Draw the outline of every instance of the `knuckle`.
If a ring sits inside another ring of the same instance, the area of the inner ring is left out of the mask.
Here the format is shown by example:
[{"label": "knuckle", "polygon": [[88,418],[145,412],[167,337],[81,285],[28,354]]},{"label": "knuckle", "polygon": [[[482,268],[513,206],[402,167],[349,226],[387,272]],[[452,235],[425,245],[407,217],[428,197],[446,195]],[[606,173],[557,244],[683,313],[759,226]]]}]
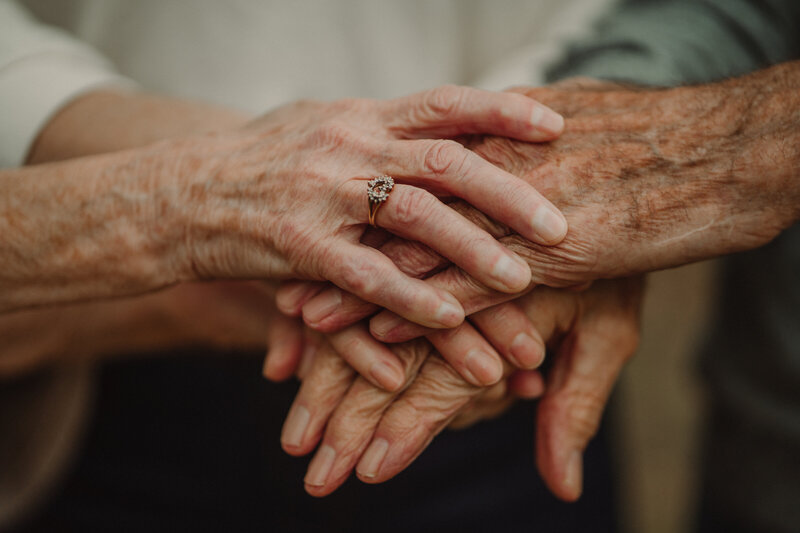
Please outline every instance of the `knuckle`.
[{"label": "knuckle", "polygon": [[442,118],[451,116],[459,109],[463,100],[464,89],[454,85],[445,85],[429,90],[424,94],[423,103],[426,109],[436,118]]},{"label": "knuckle", "polygon": [[594,436],[598,429],[605,402],[605,398],[600,394],[588,391],[576,391],[571,393],[565,392],[553,398],[553,402],[556,406],[557,410],[566,421],[571,429],[579,438],[587,440]]},{"label": "knuckle", "polygon": [[[488,162],[511,173],[517,175],[522,175],[525,171],[530,172],[531,166],[539,161],[538,152],[521,154],[518,145],[516,145],[509,139],[497,137],[491,137],[483,142],[479,148],[479,155]],[[539,147],[539,151],[547,149]]]},{"label": "knuckle", "polygon": [[436,275],[442,281],[444,289],[456,295],[459,300],[466,309],[482,309],[492,304],[502,301],[503,296],[496,293],[478,281],[466,272],[460,268],[452,267]]},{"label": "knuckle", "polygon": [[423,155],[423,168],[430,176],[439,177],[452,171],[458,172],[464,168],[467,162],[468,152],[457,142],[450,140],[438,140],[430,142]]},{"label": "knuckle", "polygon": [[402,272],[411,276],[418,278],[447,263],[441,256],[426,245],[415,241],[399,240],[391,241],[381,248],[381,252],[394,262]]},{"label": "knuckle", "polygon": [[478,227],[488,232],[493,237],[498,238],[506,236],[512,233],[509,227],[490,218],[469,204],[461,200],[458,200],[447,204],[454,210],[463,217]]},{"label": "knuckle", "polygon": [[339,273],[341,279],[347,290],[356,294],[368,296],[374,294],[376,287],[374,266],[368,261],[364,261],[360,258],[349,258],[344,260],[340,268]]},{"label": "knuckle", "polygon": [[327,122],[317,127],[312,133],[310,141],[314,147],[326,149],[333,149],[342,147],[348,144],[354,136],[354,133],[349,129],[341,124],[334,122]]},{"label": "knuckle", "polygon": [[495,306],[487,310],[486,315],[491,323],[497,326],[501,326],[508,325],[512,328],[516,326],[520,317],[521,311],[512,303],[503,303]]},{"label": "knuckle", "polygon": [[424,190],[413,187],[408,188],[404,187],[393,203],[392,216],[396,225],[403,226],[411,226],[416,225],[429,216],[433,207],[433,203],[437,201],[431,194]]},{"label": "knuckle", "polygon": [[341,336],[334,334],[331,339],[338,353],[346,360],[351,361],[353,354],[359,353],[363,351],[364,343],[362,339],[355,335],[347,335]]}]

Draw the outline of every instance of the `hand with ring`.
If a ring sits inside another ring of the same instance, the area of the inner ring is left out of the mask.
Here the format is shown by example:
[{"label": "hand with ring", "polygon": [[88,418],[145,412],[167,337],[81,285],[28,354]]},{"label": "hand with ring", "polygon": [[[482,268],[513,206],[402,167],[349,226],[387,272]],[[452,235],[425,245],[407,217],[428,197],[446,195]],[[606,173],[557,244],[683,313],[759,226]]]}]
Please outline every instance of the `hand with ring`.
[{"label": "hand with ring", "polygon": [[465,318],[462,306],[452,295],[402,272],[392,260],[368,244],[370,234],[364,235],[369,222],[392,234],[425,245],[493,289],[511,294],[526,289],[532,276],[526,263],[490,235],[439,200],[443,197],[457,197],[532,240],[547,246],[563,240],[568,226],[559,211],[530,184],[484,160],[453,140],[441,140],[474,133],[496,134],[526,141],[548,141],[560,135],[564,123],[560,116],[524,95],[446,86],[395,100],[347,100],[330,103],[304,102],[288,105],[257,119],[239,131],[204,137],[190,146],[181,163],[194,165],[186,188],[189,196],[177,204],[193,206],[186,236],[193,271],[201,278],[228,277],[292,278],[330,281],[339,287],[421,325],[437,328],[455,327]]}]

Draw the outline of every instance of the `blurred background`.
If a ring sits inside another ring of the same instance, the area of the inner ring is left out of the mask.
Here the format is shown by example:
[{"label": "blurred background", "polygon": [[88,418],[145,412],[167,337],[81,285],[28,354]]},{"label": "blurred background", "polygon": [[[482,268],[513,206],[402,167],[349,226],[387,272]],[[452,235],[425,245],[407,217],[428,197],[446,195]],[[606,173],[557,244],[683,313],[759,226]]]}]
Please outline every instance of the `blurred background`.
[{"label": "blurred background", "polygon": [[649,275],[643,318],[641,347],[626,369],[616,391],[616,422],[614,426],[618,441],[616,464],[621,476],[621,516],[626,530],[667,533],[692,530],[697,496],[696,462],[703,405],[696,353],[708,320],[714,288],[714,275],[717,269],[717,262],[704,262]]}]

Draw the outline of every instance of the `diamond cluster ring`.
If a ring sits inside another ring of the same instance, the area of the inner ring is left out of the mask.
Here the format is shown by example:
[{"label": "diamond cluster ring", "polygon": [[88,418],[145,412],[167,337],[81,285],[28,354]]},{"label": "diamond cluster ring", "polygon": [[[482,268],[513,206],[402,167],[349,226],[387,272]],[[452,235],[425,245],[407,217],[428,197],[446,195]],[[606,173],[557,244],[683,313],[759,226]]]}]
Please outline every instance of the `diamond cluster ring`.
[{"label": "diamond cluster ring", "polygon": [[376,228],[375,220],[378,210],[383,203],[388,199],[389,195],[393,188],[395,183],[393,178],[387,175],[381,175],[369,181],[367,191],[369,203],[369,224]]}]

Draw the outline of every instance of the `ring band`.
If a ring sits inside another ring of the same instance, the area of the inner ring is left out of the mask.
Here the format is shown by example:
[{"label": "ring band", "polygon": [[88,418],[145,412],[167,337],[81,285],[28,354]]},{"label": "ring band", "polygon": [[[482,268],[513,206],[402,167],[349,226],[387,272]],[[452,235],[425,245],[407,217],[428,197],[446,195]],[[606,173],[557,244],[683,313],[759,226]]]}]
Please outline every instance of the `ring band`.
[{"label": "ring band", "polygon": [[382,175],[372,179],[368,183],[367,194],[369,202],[369,214],[368,219],[371,226],[376,227],[375,220],[378,210],[387,199],[394,186],[394,182],[393,178],[387,175]]}]

